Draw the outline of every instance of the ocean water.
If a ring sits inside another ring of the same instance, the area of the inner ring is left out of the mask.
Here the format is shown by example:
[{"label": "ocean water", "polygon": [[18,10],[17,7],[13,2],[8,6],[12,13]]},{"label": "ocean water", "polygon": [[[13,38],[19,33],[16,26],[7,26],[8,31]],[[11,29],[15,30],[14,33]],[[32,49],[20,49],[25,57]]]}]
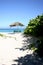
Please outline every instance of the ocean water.
[{"label": "ocean water", "polygon": [[0,28],[0,32],[23,32],[24,30],[24,28],[18,28],[20,29],[15,28],[11,29],[13,28]]}]

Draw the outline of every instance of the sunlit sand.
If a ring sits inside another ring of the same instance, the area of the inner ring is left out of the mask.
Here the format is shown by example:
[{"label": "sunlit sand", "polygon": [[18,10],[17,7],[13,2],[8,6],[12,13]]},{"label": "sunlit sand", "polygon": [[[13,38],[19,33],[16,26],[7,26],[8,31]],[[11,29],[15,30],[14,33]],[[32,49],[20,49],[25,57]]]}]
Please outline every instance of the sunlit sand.
[{"label": "sunlit sand", "polygon": [[[19,50],[19,48],[22,48],[23,45],[22,43],[23,43],[23,40],[24,39],[22,33],[8,34],[8,33],[3,33],[6,36],[2,37],[0,36],[0,65],[12,65],[14,63],[14,64],[17,64],[17,62],[15,62],[13,60],[18,59],[19,57],[25,56],[26,54],[32,54],[32,51],[31,50],[29,50],[29,53],[28,50],[22,51],[22,50]],[[27,52],[28,52],[28,53]]]}]

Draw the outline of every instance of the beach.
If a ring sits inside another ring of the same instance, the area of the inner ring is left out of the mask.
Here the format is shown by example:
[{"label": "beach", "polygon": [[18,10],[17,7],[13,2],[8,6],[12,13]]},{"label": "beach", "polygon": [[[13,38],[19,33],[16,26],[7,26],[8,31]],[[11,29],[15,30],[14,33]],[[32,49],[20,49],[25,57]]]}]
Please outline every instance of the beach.
[{"label": "beach", "polygon": [[[23,34],[21,33],[14,33],[16,34],[8,33],[10,34],[6,33],[0,33],[4,35],[2,38],[0,35],[0,65],[11,65],[15,64],[16,65],[18,63],[16,61],[12,61],[14,60],[20,58],[18,57],[23,57],[27,54],[32,54],[34,52],[30,50],[29,51],[27,50],[22,51],[24,50],[22,50],[23,44],[22,44],[24,39],[26,38],[23,38]],[[20,49],[21,49],[21,50],[20,51]]]},{"label": "beach", "polygon": [[0,65],[43,65],[43,0],[0,0]]}]

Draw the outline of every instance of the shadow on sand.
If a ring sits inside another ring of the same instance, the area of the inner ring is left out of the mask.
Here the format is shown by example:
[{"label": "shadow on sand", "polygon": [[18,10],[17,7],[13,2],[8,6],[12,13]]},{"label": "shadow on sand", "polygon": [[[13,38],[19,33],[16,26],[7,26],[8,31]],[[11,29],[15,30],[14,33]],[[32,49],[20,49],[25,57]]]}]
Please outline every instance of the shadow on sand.
[{"label": "shadow on sand", "polygon": [[23,35],[22,44],[23,44],[22,48],[14,48],[16,49],[20,49],[18,50],[24,51],[28,49],[30,49],[31,44],[35,43],[34,44],[36,48],[38,44],[36,44],[36,42],[38,39],[34,37],[30,36],[29,36],[22,34]]},{"label": "shadow on sand", "polygon": [[[28,54],[23,57],[24,56],[17,58],[19,59],[13,59],[13,62],[18,62],[18,64],[16,65],[43,65],[43,58],[41,58],[36,54],[32,53],[34,54]],[[27,36],[23,35],[24,36],[22,37],[26,39],[23,39],[23,44],[22,42],[23,46],[22,48],[15,48],[20,50],[22,51],[26,51],[25,50],[29,49],[30,44],[35,43],[36,48],[37,47],[36,40],[37,42],[37,38],[31,36]],[[13,64],[11,65],[15,65],[17,64]]]},{"label": "shadow on sand", "polygon": [[[23,57],[21,57],[15,60],[12,61],[16,62],[15,61],[19,63],[16,65],[43,65],[43,59],[40,58],[30,54],[31,55],[27,55]],[[15,65],[17,64],[13,64],[11,65]]]}]

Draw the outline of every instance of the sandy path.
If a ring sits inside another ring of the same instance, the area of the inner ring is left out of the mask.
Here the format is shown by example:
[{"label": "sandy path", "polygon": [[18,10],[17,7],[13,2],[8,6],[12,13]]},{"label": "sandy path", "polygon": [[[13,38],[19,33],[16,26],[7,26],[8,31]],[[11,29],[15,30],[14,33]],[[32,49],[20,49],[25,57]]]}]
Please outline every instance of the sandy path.
[{"label": "sandy path", "polygon": [[[19,57],[25,56],[26,54],[31,54],[33,52],[29,51],[29,53],[27,53],[27,49],[26,51],[21,51],[18,49],[15,48],[22,48],[23,44],[22,45],[23,40],[22,42],[23,36],[22,34],[12,34],[14,35],[10,34],[9,35],[7,34],[4,35],[11,36],[13,36],[11,37],[13,38],[11,38],[7,37],[8,38],[0,37],[0,65],[9,65],[16,64],[18,63],[13,61],[13,60],[18,58]],[[17,38],[15,40],[15,38],[12,37],[15,37]]]}]

